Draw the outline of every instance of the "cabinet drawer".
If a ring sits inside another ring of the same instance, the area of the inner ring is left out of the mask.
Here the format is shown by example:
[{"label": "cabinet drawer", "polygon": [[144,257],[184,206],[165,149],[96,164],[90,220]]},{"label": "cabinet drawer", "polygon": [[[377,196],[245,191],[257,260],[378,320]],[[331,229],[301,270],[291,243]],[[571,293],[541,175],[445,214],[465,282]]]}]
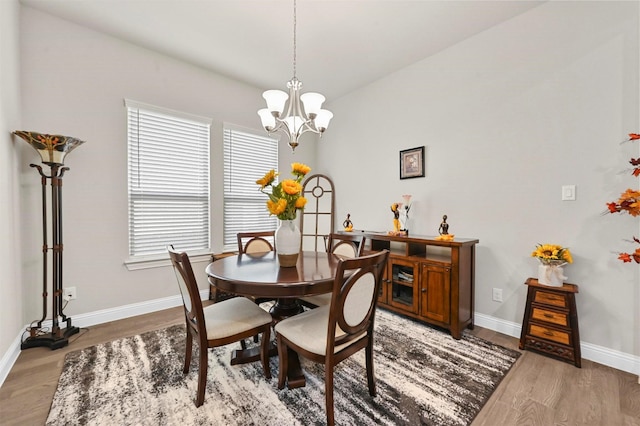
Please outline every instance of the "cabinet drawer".
[{"label": "cabinet drawer", "polygon": [[541,290],[537,290],[535,294],[534,301],[541,304],[545,304],[558,307],[567,308],[566,298],[562,295]]},{"label": "cabinet drawer", "polygon": [[568,317],[566,313],[556,312],[536,307],[533,307],[532,311],[531,318],[536,320],[555,324],[567,327],[569,325],[568,321]]},{"label": "cabinet drawer", "polygon": [[552,329],[542,326],[534,324],[530,324],[530,335],[535,336],[563,344],[568,345],[570,344],[570,334],[571,333]]}]

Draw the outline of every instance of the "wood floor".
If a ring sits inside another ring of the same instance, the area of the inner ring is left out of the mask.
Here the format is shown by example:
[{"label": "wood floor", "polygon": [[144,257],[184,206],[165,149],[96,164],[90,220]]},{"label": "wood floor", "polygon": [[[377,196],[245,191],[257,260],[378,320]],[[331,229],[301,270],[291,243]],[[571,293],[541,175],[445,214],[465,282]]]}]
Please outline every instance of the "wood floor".
[{"label": "wood floor", "polygon": [[[496,390],[472,424],[478,426],[518,425],[545,426],[555,425],[640,426],[640,387],[637,376],[584,360],[580,369],[569,364],[526,351],[520,358]],[[47,417],[66,353],[104,342],[161,328],[184,321],[181,307],[132,318],[94,326],[71,337],[69,346],[53,351],[47,348],[32,348],[22,352],[0,390],[0,424],[4,426],[43,425]],[[473,333],[485,339],[517,350],[518,340],[477,326]]]}]

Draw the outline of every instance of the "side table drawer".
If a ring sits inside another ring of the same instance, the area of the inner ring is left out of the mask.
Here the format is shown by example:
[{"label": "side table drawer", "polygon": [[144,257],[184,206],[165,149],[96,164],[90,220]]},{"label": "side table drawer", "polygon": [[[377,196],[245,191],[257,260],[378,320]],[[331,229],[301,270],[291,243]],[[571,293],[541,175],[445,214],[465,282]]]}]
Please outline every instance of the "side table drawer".
[{"label": "side table drawer", "polygon": [[552,329],[542,326],[535,324],[530,324],[529,335],[535,336],[552,341],[566,345],[570,345],[571,343],[570,334],[571,333]]},{"label": "side table drawer", "polygon": [[567,303],[566,299],[563,295],[544,291],[542,290],[536,290],[534,300],[534,302],[542,304],[564,308],[567,308]]},{"label": "side table drawer", "polygon": [[531,319],[551,323],[565,327],[569,326],[569,322],[567,313],[556,312],[538,307],[533,307],[532,310]]}]

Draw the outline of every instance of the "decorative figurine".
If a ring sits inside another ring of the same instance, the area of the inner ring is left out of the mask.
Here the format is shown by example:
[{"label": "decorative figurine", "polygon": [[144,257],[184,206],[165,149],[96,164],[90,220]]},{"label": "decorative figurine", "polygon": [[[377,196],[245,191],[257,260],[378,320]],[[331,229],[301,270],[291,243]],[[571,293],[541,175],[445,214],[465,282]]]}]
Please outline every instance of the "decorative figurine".
[{"label": "decorative figurine", "polygon": [[411,195],[404,195],[402,196],[404,203],[399,204],[400,209],[401,217],[400,216],[401,227],[400,231],[403,231],[407,236],[409,232],[408,228],[409,212],[412,206],[411,201]]},{"label": "decorative figurine", "polygon": [[447,217],[447,215],[443,215],[443,220],[439,228],[439,233],[440,235],[444,235],[448,234],[448,232],[449,224],[446,223]]},{"label": "decorative figurine", "polygon": [[393,212],[394,216],[393,224],[394,226],[394,232],[398,233],[400,230],[400,220],[399,222],[400,213],[399,209],[400,203],[393,203],[391,206],[391,211]]},{"label": "decorative figurine", "polygon": [[455,235],[451,234],[448,233],[449,226],[450,225],[446,223],[447,217],[447,215],[443,215],[443,220],[439,227],[439,236],[435,238],[436,240],[445,241],[452,241],[455,237]]},{"label": "decorative figurine", "polygon": [[346,219],[343,223],[344,231],[349,232],[351,232],[353,229],[353,224],[351,220],[350,219],[350,214],[347,214],[347,218]]}]

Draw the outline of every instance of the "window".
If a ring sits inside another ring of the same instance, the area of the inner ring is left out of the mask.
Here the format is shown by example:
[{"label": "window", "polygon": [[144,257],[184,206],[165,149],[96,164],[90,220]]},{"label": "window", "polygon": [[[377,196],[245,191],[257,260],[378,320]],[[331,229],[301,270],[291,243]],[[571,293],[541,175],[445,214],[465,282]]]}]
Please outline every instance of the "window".
[{"label": "window", "polygon": [[166,244],[172,244],[179,250],[208,251],[210,246],[209,213],[210,184],[209,175],[210,120],[177,112],[125,100],[128,113],[128,182],[129,204],[129,253],[131,257],[166,254]]},{"label": "window", "polygon": [[277,226],[277,217],[269,215],[265,204],[268,198],[260,191],[256,181],[271,169],[278,170],[278,147],[277,140],[270,137],[253,133],[225,125],[224,132],[224,251],[237,250],[237,244],[236,233],[243,232],[270,230],[275,230]]}]

